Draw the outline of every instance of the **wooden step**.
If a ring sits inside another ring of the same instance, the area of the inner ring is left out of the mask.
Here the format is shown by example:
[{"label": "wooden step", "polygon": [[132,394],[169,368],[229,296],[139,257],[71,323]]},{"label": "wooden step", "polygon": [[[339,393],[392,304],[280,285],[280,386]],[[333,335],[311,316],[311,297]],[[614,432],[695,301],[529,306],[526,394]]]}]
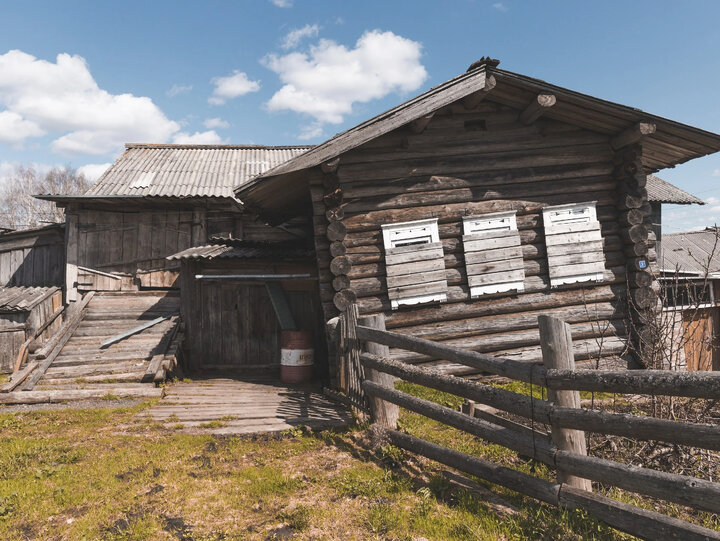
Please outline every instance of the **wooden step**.
[{"label": "wooden step", "polygon": [[42,379],[41,384],[51,386],[68,384],[77,384],[79,379],[85,382],[104,382],[108,380],[115,382],[123,382],[127,381],[140,383],[145,373],[144,370],[141,372],[133,371],[125,373],[89,375],[80,377],[61,377]]},{"label": "wooden step", "polygon": [[51,368],[67,367],[74,366],[83,366],[95,363],[106,363],[126,361],[136,361],[134,362],[147,361],[153,354],[147,351],[141,351],[139,352],[129,352],[101,353],[93,355],[86,354],[82,355],[73,354],[61,355],[52,363]]},{"label": "wooden step", "polygon": [[145,371],[147,364],[146,362],[132,361],[112,361],[114,362],[96,363],[85,363],[75,366],[57,366],[51,365],[47,370],[45,375],[49,378],[66,377],[81,378],[92,375],[123,373],[138,371]]},{"label": "wooden step", "polygon": [[148,385],[146,388],[139,388],[133,387],[127,388],[117,387],[113,388],[111,393],[104,389],[73,389],[49,390],[17,391],[6,393],[0,393],[0,404],[28,404],[53,403],[94,399],[100,399],[109,394],[120,397],[139,398],[161,398],[163,394],[163,389],[153,387]]}]

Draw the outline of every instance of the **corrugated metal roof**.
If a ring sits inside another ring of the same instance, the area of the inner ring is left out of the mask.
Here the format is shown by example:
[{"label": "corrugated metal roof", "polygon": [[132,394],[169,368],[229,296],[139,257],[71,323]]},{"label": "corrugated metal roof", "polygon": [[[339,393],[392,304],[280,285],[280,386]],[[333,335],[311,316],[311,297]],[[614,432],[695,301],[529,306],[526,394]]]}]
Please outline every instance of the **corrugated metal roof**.
[{"label": "corrugated metal roof", "polygon": [[215,244],[190,248],[166,257],[170,260],[203,259],[233,258],[238,259],[269,259],[280,260],[303,259],[313,257],[312,249],[297,246],[297,243],[267,243],[243,241],[239,242],[227,241],[233,244]]},{"label": "corrugated metal roof", "polygon": [[[644,167],[653,172],[720,150],[720,135],[643,112],[638,109],[621,105],[547,83],[541,80],[499,69],[491,65],[479,64],[478,66],[328,140],[302,155],[263,173],[258,177],[235,189],[236,196],[256,206],[266,209],[283,204],[299,195],[292,185],[293,178],[286,175],[319,165],[365,143],[401,127],[484,88],[489,77],[494,77],[496,85],[486,99],[523,110],[539,92],[550,92],[557,96],[557,102],[544,116],[610,135],[618,134],[640,122],[653,122],[656,126],[655,133],[645,138],[642,145],[650,151],[643,155]],[[285,198],[276,198],[277,192],[288,193]]]},{"label": "corrugated metal roof", "polygon": [[667,182],[654,175],[648,175],[647,187],[648,199],[651,202],[678,204],[705,204],[702,200]]},{"label": "corrugated metal roof", "polygon": [[209,145],[177,145],[127,144],[125,152],[98,180],[84,196],[198,197],[233,197],[233,188],[243,184],[255,176],[307,151],[311,147],[288,147]]},{"label": "corrugated metal roof", "polygon": [[709,228],[703,231],[669,234],[662,235],[661,241],[660,268],[665,272],[672,272],[679,271],[685,273],[691,273],[703,277],[706,271],[710,274],[720,273],[720,235],[715,228]]},{"label": "corrugated metal roof", "polygon": [[60,290],[58,287],[27,287],[20,286],[16,287],[6,287],[0,288],[0,312],[28,312],[35,306],[52,294]]}]

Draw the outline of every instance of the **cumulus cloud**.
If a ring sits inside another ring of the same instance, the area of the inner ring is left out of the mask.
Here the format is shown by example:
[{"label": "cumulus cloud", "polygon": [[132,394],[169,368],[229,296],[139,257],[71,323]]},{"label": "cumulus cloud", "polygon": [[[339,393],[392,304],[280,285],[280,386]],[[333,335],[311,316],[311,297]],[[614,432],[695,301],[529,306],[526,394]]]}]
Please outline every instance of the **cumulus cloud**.
[{"label": "cumulus cloud", "polygon": [[227,129],[230,125],[228,122],[218,117],[213,118],[209,118],[204,121],[203,124],[207,129]]},{"label": "cumulus cloud", "polygon": [[223,77],[214,77],[211,82],[215,85],[212,96],[208,100],[209,103],[215,105],[222,105],[229,99],[233,99],[252,92],[256,92],[260,90],[260,81],[251,81],[245,73],[234,69],[233,74]]},{"label": "cumulus cloud", "polygon": [[278,75],[284,85],[271,98],[266,104],[269,111],[291,111],[308,115],[314,119],[314,123],[303,130],[307,134],[321,134],[318,128],[327,123],[336,124],[341,123],[346,115],[351,114],[354,103],[363,103],[382,98],[393,92],[404,93],[415,90],[426,80],[428,75],[420,61],[422,44],[388,32],[375,30],[364,33],[351,50],[331,40],[323,39],[309,48],[309,53],[293,52],[281,56],[270,54],[263,58],[262,63]]},{"label": "cumulus cloud", "polygon": [[15,142],[19,143],[28,138],[48,134],[64,133],[50,145],[54,151],[67,154],[79,153],[101,155],[114,151],[127,141],[165,141],[180,128],[178,124],[168,119],[149,97],[138,97],[128,93],[115,95],[99,88],[90,72],[85,59],[76,55],[58,54],[55,63],[38,59],[19,50],[13,50],[0,56],[0,104],[4,127],[9,124],[15,127]]},{"label": "cumulus cloud", "polygon": [[98,164],[88,164],[78,167],[77,171],[82,174],[91,182],[95,182],[113,163],[100,163]]},{"label": "cumulus cloud", "polygon": [[509,9],[504,3],[500,2],[497,2],[493,4],[493,8],[494,8],[499,11],[503,12],[507,12]]},{"label": "cumulus cloud", "polygon": [[294,1],[290,0],[270,0],[272,4],[273,4],[278,7],[283,8],[288,8],[292,7]]},{"label": "cumulus cloud", "polygon": [[8,143],[16,145],[20,144],[26,139],[30,137],[37,137],[45,135],[45,131],[35,122],[25,119],[20,115],[14,112],[5,110],[7,111],[0,111],[0,142]]},{"label": "cumulus cloud", "polygon": [[188,93],[192,90],[193,86],[191,85],[174,84],[170,89],[165,92],[168,97],[174,97],[179,95]]},{"label": "cumulus cloud", "polygon": [[173,139],[173,143],[180,144],[220,144],[225,143],[221,136],[213,130],[202,132],[196,132],[192,134],[185,132],[181,132],[175,135]]},{"label": "cumulus cloud", "polygon": [[301,28],[291,30],[283,39],[281,46],[283,49],[287,50],[296,48],[304,38],[318,37],[319,27],[317,24],[310,25],[308,24]]}]

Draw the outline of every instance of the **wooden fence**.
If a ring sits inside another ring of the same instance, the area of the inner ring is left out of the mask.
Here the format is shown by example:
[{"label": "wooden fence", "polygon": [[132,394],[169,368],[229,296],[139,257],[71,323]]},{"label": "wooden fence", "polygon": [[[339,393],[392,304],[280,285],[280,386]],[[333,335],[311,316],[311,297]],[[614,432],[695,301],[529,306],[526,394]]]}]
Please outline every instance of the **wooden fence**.
[{"label": "wooden fence", "polygon": [[[720,532],[617,501],[592,491],[591,481],[713,513],[720,513],[720,484],[702,479],[633,466],[610,460],[588,456],[585,447],[585,431],[720,450],[720,426],[581,409],[579,391],[665,395],[715,399],[720,398],[720,373],[696,372],[575,370],[569,326],[560,320],[546,316],[539,317],[544,366],[490,356],[384,330],[384,316],[378,315],[359,319],[351,335],[355,338],[362,390],[366,393],[374,422],[381,427],[394,445],[544,502],[568,509],[582,509],[615,528],[645,539],[720,539]],[[557,471],[557,482],[552,482],[420,439],[396,430],[399,406],[530,457]],[[547,388],[547,401],[390,359],[389,347],[395,347],[451,361],[501,376]],[[462,412],[396,390],[393,383],[397,378],[465,398],[471,406]],[[551,436],[485,411],[472,412],[472,406],[477,402],[551,427]]]}]

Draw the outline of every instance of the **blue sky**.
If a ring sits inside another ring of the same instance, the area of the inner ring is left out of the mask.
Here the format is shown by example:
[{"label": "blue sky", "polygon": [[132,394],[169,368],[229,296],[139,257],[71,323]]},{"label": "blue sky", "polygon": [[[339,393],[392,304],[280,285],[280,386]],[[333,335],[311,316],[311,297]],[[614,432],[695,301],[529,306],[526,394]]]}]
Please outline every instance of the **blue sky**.
[{"label": "blue sky", "polygon": [[[91,2],[87,1],[0,1],[0,177],[17,164],[71,164],[94,176],[119,155],[125,141],[284,144],[317,143],[465,70],[472,61],[486,55],[500,59],[503,68],[720,133],[720,2],[620,1],[601,2],[488,0],[351,2],[308,0]],[[720,223],[720,158],[717,154],[659,173],[662,177],[709,201],[705,207],[667,207],[665,216],[667,232]]]}]

